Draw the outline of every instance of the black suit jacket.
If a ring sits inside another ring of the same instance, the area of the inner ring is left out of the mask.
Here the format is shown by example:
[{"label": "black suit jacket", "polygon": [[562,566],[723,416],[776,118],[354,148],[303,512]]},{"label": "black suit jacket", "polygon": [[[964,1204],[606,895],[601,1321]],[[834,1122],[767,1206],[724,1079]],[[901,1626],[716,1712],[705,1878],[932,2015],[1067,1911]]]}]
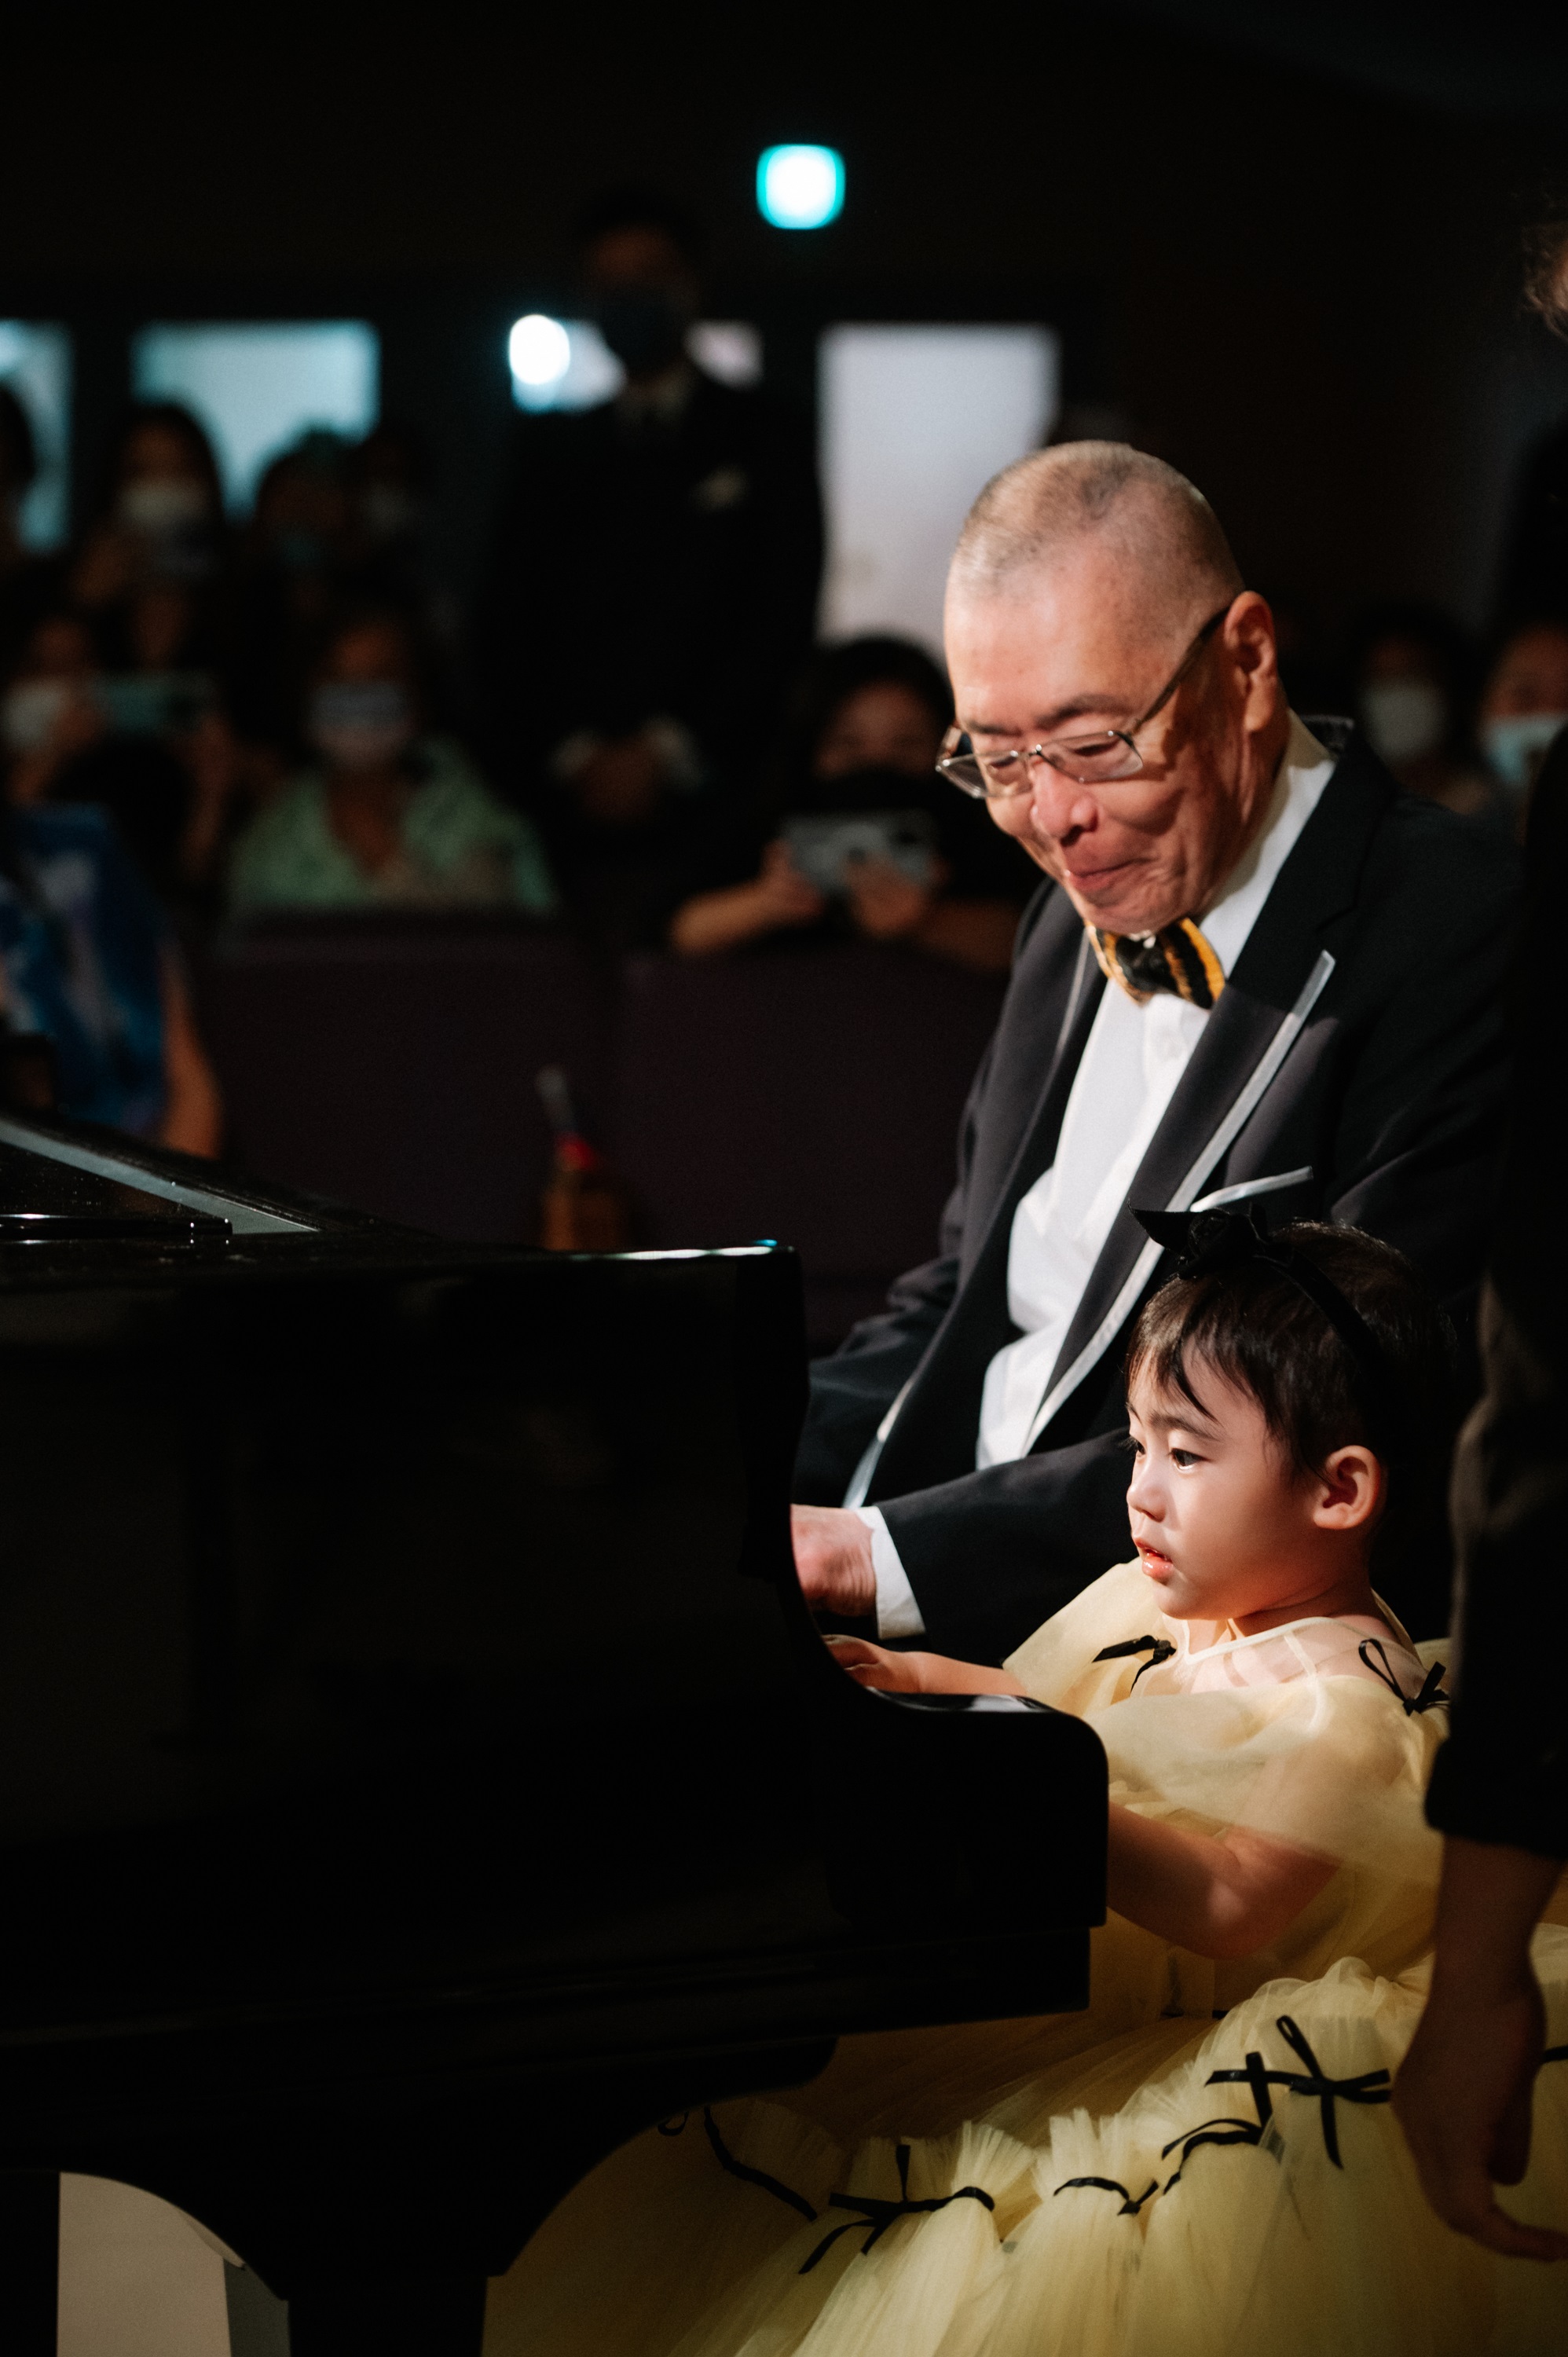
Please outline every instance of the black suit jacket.
[{"label": "black suit jacket", "polygon": [[[1005,1305],[1012,1218],[1022,1197],[1053,1161],[1066,1105],[1104,985],[1071,902],[1048,885],[1025,912],[1011,988],[962,1120],[958,1187],[944,1213],[940,1256],[895,1286],[887,1315],[856,1329],[836,1356],[817,1363],[797,1475],[802,1501],[836,1503],[873,1452],[864,1501],[882,1505],[934,1649],[997,1660],[1110,1564],[1129,1555],[1122,1362],[1136,1311],[1169,1271],[1132,1215],[1133,1208],[1184,1206],[1219,1188],[1305,1168],[1312,1177],[1271,1200],[1277,1217],[1323,1217],[1364,1227],[1410,1253],[1467,1329],[1482,1253],[1506,1084],[1500,988],[1517,884],[1514,856],[1434,806],[1401,794],[1369,749],[1339,725],[1337,766],[1274,885],[1133,1181],[1065,1340],[1050,1384],[1048,1415],[1028,1456],[977,1473],[974,1461],[982,1385],[993,1354],[1017,1336]],[[1418,1592],[1389,1598],[1423,1632],[1444,1626],[1446,1565]],[[908,1386],[878,1453],[876,1428]]]}]

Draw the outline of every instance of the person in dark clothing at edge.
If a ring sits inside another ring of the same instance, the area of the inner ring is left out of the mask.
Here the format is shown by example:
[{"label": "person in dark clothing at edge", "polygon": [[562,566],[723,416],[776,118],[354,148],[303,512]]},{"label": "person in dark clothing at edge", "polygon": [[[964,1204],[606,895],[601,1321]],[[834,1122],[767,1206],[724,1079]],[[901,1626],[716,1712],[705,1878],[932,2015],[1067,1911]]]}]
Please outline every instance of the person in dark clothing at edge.
[{"label": "person in dark clothing at edge", "polygon": [[685,346],[700,304],[694,236],[675,212],[652,196],[629,191],[601,201],[581,225],[582,304],[627,371],[617,397],[585,412],[529,415],[518,421],[514,463],[475,621],[475,687],[492,770],[533,805],[567,885],[613,946],[656,933],[669,910],[671,884],[713,803],[753,771],[787,687],[811,645],[822,557],[822,513],[810,420],[762,391],[721,383],[693,361]]},{"label": "person in dark clothing at edge", "polygon": [[[958,1189],[945,1214],[940,1257],[894,1287],[888,1309],[818,1365],[796,1473],[795,1554],[807,1599],[839,1618],[874,1622],[881,1639],[995,1662],[1131,1546],[1124,1506],[1122,1357],[1129,1327],[1165,1269],[1134,1213],[1258,1201],[1259,1215],[1343,1221],[1406,1250],[1466,1328],[1480,1269],[1507,1087],[1500,988],[1515,894],[1515,855],[1396,785],[1347,723],[1300,720],[1280,687],[1269,608],[1246,589],[1212,511],[1174,469],[1125,446],[1084,443],[1021,460],[983,491],[962,533],[949,586],[947,635],[957,715],[948,769],[1050,877],[1024,915],[1007,999],[962,1120]],[[1448,1563],[1440,1536],[1393,1609],[1424,1631],[1446,1625]]]},{"label": "person in dark clothing at edge", "polygon": [[1563,1060],[1555,1009],[1526,974],[1534,950],[1555,931],[1568,872],[1568,731],[1558,737],[1536,783],[1526,847],[1527,897],[1514,1006],[1517,1083],[1514,1119],[1479,1315],[1487,1391],[1462,1435],[1452,1491],[1459,1592],[1451,1738],[1439,1751],[1428,1796],[1428,1818],[1446,1836],[1431,1999],[1399,2079],[1396,2103],[1430,2200],[1446,2222],[1507,2255],[1568,2259],[1568,2212],[1556,2233],[1516,2221],[1497,2202],[1492,2185],[1518,2183],[1529,2156],[1531,2087],[1544,2048],[1543,2004],[1530,1962],[1530,1939],[1568,1860],[1568,1716],[1561,1647],[1563,1541],[1568,1519],[1568,1237],[1554,1122]]},{"label": "person in dark clothing at edge", "polygon": [[[1532,789],[1525,845],[1526,899],[1509,996],[1516,1076],[1512,1123],[1480,1314],[1486,1393],[1461,1437],[1452,1492],[1458,1581],[1451,1738],[1439,1753],[1426,1803],[1429,1819],[1445,1836],[1430,1999],[1396,2083],[1394,2102],[1429,2201],[1447,2223],[1497,2252],[1544,2260],[1568,2260],[1568,2212],[1550,2229],[1517,2219],[1496,2200],[1495,2185],[1518,2185],[1529,2163],[1533,2083],[1546,2055],[1544,2006],[1531,1960],[1531,1934],[1545,1911],[1562,1916],[1561,1878],[1568,1852],[1568,1708],[1561,1662],[1561,1554],[1568,1505],[1568,1238],[1555,1134],[1564,1057],[1554,996],[1541,986],[1541,947],[1556,937],[1568,873],[1568,729],[1551,744]],[[1538,230],[1527,297],[1554,334],[1568,339],[1568,219]]]}]

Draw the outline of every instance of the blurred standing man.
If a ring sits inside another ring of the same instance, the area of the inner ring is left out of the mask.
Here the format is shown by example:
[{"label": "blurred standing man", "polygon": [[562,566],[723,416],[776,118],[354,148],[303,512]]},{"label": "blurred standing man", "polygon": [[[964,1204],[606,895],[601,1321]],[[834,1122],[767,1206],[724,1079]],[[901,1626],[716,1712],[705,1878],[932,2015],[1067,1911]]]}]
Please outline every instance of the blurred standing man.
[{"label": "blurred standing man", "polygon": [[810,423],[763,392],[722,384],[697,366],[685,349],[701,296],[693,238],[674,212],[636,194],[607,199],[585,222],[581,253],[583,306],[627,371],[616,398],[585,413],[547,413],[519,420],[513,479],[500,517],[477,630],[478,683],[493,752],[536,802],[569,879],[612,878],[610,931],[637,931],[637,902],[684,838],[703,796],[742,780],[774,727],[782,691],[811,646],[822,556],[822,516]]},{"label": "blurred standing man", "polygon": [[[1499,985],[1513,896],[1514,856],[1395,784],[1345,723],[1302,724],[1283,697],[1268,606],[1248,590],[1208,502],[1170,467],[1121,445],[1086,443],[1039,453],[997,478],[971,511],[950,575],[946,636],[959,722],[945,764],[1052,879],[1025,912],[1007,1001],[967,1108],[939,1258],[896,1286],[889,1308],[818,1365],[796,1476],[796,1563],[811,1602],[963,1658],[998,1660],[1107,1566],[1129,1555],[1122,1360],[1131,1320],[1165,1272],[1133,1212],[1261,1200],[1273,1213],[1354,1222],[1405,1249],[1465,1318],[1479,1269],[1505,1088]],[[1426,1630],[1446,1619],[1446,1558],[1439,1528],[1421,1587],[1391,1593],[1396,1609]]]}]

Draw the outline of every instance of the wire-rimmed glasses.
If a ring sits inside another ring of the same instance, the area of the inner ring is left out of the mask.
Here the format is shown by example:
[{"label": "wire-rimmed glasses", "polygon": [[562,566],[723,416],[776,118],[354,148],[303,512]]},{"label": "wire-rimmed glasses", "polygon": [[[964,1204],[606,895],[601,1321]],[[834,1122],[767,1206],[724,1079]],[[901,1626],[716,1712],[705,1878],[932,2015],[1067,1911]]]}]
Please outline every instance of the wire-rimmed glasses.
[{"label": "wire-rimmed glasses", "polygon": [[956,726],[948,730],[936,768],[961,791],[975,799],[1009,799],[1029,790],[1033,764],[1041,760],[1077,783],[1112,782],[1135,776],[1144,765],[1134,741],[1139,732],[1162,710],[1192,669],[1234,603],[1230,598],[1203,624],[1169,680],[1148,708],[1125,729],[1110,729],[982,755],[975,750],[968,735]]}]

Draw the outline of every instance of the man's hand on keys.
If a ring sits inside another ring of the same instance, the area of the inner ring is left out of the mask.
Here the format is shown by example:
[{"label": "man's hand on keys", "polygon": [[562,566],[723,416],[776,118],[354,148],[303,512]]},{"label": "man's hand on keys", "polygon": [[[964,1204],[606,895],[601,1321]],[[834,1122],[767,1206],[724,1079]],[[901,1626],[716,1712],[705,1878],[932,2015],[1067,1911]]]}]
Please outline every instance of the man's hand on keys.
[{"label": "man's hand on keys", "polygon": [[845,1618],[865,1617],[875,1611],[875,1584],[870,1529],[852,1509],[795,1505],[791,1512],[793,1548],[799,1577],[809,1604]]}]

